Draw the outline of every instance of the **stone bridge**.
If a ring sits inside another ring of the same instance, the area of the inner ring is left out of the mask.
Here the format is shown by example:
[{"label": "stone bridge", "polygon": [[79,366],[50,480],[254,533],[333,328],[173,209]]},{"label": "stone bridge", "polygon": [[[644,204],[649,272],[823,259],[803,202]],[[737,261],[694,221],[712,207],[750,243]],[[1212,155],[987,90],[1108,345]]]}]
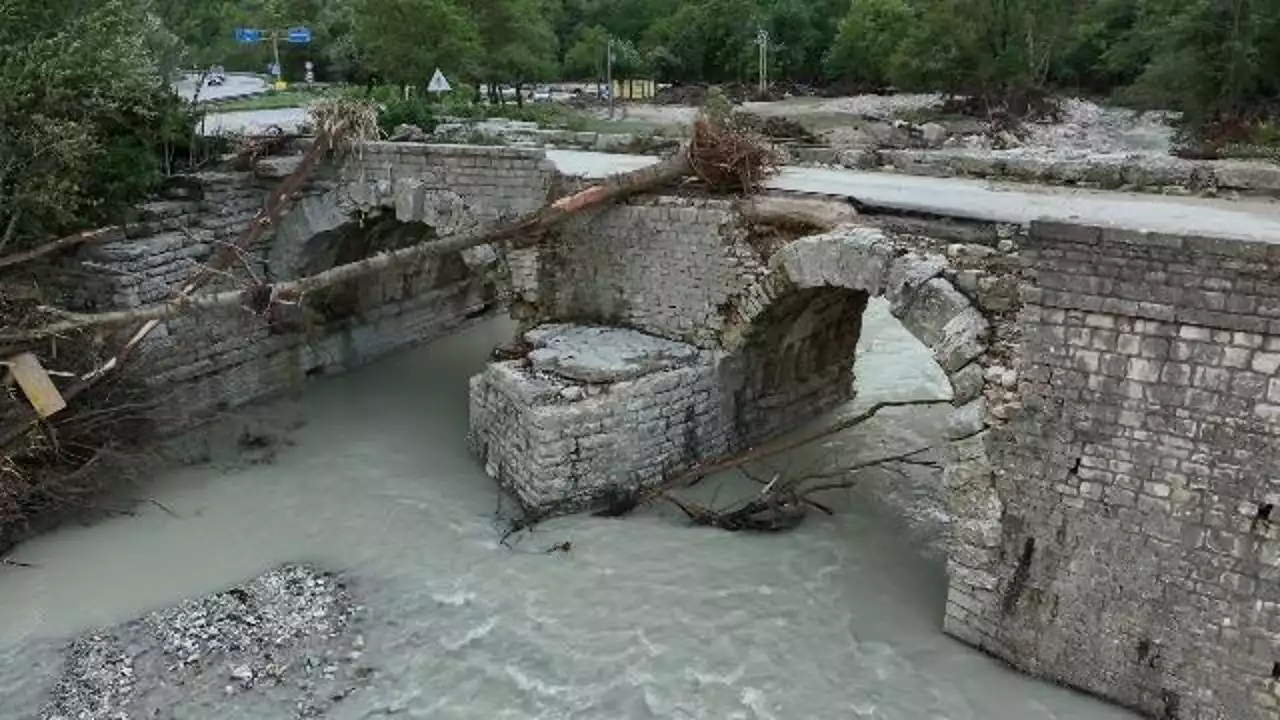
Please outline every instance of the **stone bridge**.
[{"label": "stone bridge", "polygon": [[[949,458],[943,478],[952,517],[945,631],[1028,672],[1095,693],[1159,718],[1237,720],[1280,717],[1280,481],[1272,476],[1280,446],[1280,243],[1184,236],[1066,222],[1033,222],[1027,227],[957,225],[917,218],[861,217],[816,235],[747,222],[741,201],[685,195],[648,196],[587,214],[511,248],[483,247],[392,271],[309,300],[311,317],[296,327],[265,324],[248,314],[178,318],[145,349],[153,384],[183,410],[175,425],[285,389],[307,375],[349,368],[507,307],[522,323],[527,355],[493,362],[472,380],[472,439],[488,472],[530,506],[590,506],[614,488],[634,488],[778,435],[849,398],[862,312],[871,297],[883,297],[902,324],[928,346],[953,387]],[[245,261],[243,272],[280,281],[533,209],[572,185],[539,150],[376,144],[315,182],[275,235]],[[207,175],[189,195],[153,206],[137,236],[83,250],[70,299],[83,309],[122,307],[163,299],[174,281],[242,227],[261,203],[262,189],[295,160],[270,160],[249,174]]]}]

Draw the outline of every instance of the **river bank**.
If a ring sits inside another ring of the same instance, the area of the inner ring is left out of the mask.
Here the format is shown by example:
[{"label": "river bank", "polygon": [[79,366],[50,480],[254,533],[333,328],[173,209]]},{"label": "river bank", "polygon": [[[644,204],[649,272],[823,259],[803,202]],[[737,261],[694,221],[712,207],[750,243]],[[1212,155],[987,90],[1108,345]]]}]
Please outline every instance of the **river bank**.
[{"label": "river bank", "polygon": [[[200,657],[204,669],[171,705],[186,718],[271,720],[277,717],[587,718],[658,717],[1009,720],[1120,720],[1129,714],[1021,675],[940,633],[945,579],[938,551],[946,511],[935,503],[934,476],[877,476],[840,498],[836,517],[812,516],[795,532],[759,537],[689,527],[663,508],[620,520],[576,516],[546,523],[508,548],[499,545],[498,492],[465,448],[467,380],[511,326],[495,320],[347,375],[313,382],[305,396],[264,405],[190,438],[181,450],[192,464],[173,468],[149,485],[149,503],[138,514],[49,534],[20,546],[13,557],[36,566],[0,571],[0,691],[4,720],[57,717],[47,703],[56,687],[108,666],[68,661],[68,642],[104,634],[139,640],[133,618],[170,618],[155,637],[172,637],[191,617],[172,608],[225,602],[227,588],[252,588],[276,568],[301,562],[334,574],[350,591],[350,606],[363,609],[336,646],[360,636],[359,680],[350,693],[305,716],[298,705],[329,685],[321,681],[243,688],[244,658],[214,651]],[[878,398],[945,395],[926,350],[875,305],[860,348],[858,408]],[[891,413],[815,453],[852,461],[910,443],[931,444],[941,430],[942,413]],[[161,697],[164,674],[135,667],[129,686],[139,709]],[[275,438],[246,454],[236,442],[245,430]],[[732,493],[734,484],[712,484],[707,493]],[[570,552],[546,552],[568,541]]]}]

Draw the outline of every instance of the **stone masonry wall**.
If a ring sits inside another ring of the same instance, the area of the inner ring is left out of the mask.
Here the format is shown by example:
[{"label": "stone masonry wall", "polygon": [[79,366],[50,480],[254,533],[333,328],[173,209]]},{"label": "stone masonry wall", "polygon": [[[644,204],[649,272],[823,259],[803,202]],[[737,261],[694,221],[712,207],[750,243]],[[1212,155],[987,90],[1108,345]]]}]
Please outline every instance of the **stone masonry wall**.
[{"label": "stone masonry wall", "polygon": [[947,629],[1033,672],[1103,695],[1157,717],[1184,720],[1249,720],[1280,717],[1280,488],[1275,478],[1280,439],[1280,245],[1118,231],[1104,228],[1034,223],[1025,255],[1033,276],[1022,294],[1019,411],[984,437],[1004,509],[996,583],[988,590],[953,587]]},{"label": "stone masonry wall", "polygon": [[534,349],[523,359],[491,363],[471,381],[470,442],[489,474],[532,510],[560,513],[611,504],[706,459],[721,456],[728,448],[729,426],[719,397],[716,353],[626,329],[569,325],[539,326],[525,335]]},{"label": "stone masonry wall", "polygon": [[[895,316],[930,349],[953,386],[955,410],[950,421],[951,460],[942,478],[954,527],[948,569],[956,597],[982,594],[999,582],[1002,509],[984,443],[990,423],[1011,414],[1010,362],[1017,352],[1017,331],[1009,317],[1017,310],[1017,258],[985,246],[945,246],[918,237],[892,236],[873,228],[848,224],[827,233],[766,244],[752,238],[726,203],[686,198],[667,198],[611,209],[623,219],[597,218],[511,260],[516,293],[547,321],[590,322],[604,314],[610,322],[713,349],[721,355],[716,402],[727,428],[727,451],[741,449],[793,428],[849,397],[852,366],[865,302],[872,296],[886,297]],[[666,262],[610,262],[610,258],[641,257],[649,247]],[[716,222],[697,223],[682,237],[678,219],[708,217],[714,209]],[[649,303],[606,303],[601,300],[632,292]],[[582,259],[585,255],[605,265],[599,271]],[[585,232],[585,228],[614,227],[610,232]]]},{"label": "stone masonry wall", "polygon": [[[707,201],[670,198],[621,207],[566,230],[556,247],[529,251],[519,262],[517,290],[547,317],[584,315],[725,352],[720,389],[737,418],[731,378],[758,385],[787,364],[784,337],[805,292],[832,299],[839,291],[886,296],[901,322],[928,346],[953,383],[956,409],[950,422],[951,457],[943,477],[953,522],[948,562],[950,582],[946,631],[1034,673],[1087,690],[1158,717],[1184,720],[1276,718],[1280,710],[1280,487],[1268,479],[1280,456],[1280,246],[1035,223],[1023,248],[952,248],[860,228],[794,240],[763,258],[731,217],[732,208]],[[784,428],[786,412],[759,414],[784,420],[758,431],[764,437]],[[848,310],[823,319],[848,329]],[[663,264],[638,260],[648,244]],[[686,233],[663,224],[692,221]],[[744,435],[739,426],[729,442],[736,448]],[[802,387],[792,360],[791,385]]]},{"label": "stone masonry wall", "polygon": [[734,412],[734,435],[740,444],[749,446],[779,435],[848,401],[853,395],[853,360],[861,331],[862,319],[869,298],[866,293],[811,289],[792,293],[770,306],[766,317],[758,318],[741,350],[727,357],[722,376],[726,382],[724,391],[732,395]]},{"label": "stone masonry wall", "polygon": [[723,311],[736,291],[766,270],[759,252],[750,246],[730,200],[658,196],[637,198],[628,203],[588,213],[567,222],[538,247],[513,252],[510,259],[514,289],[532,320],[556,319],[620,325],[709,348],[717,346]]},{"label": "stone masonry wall", "polygon": [[[149,337],[140,358],[157,393],[165,397],[156,417],[167,428],[184,427],[213,411],[231,408],[294,386],[309,374],[345,370],[446,332],[497,307],[496,255],[484,246],[457,258],[442,258],[392,270],[353,283],[353,315],[334,322],[282,331],[242,308],[171,318]],[[318,240],[340,234],[358,244],[363,222],[386,217],[439,235],[542,206],[554,175],[541,152],[482,147],[374,144],[319,174],[290,214],[225,277],[212,282],[209,289],[233,289],[250,274],[259,279],[288,280],[333,264],[332,246]],[[190,199],[150,205],[150,221],[135,227],[131,237],[85,247],[67,266],[72,304],[84,310],[120,309],[163,301],[194,268],[208,260],[220,245],[232,242],[253,218],[271,187],[296,166],[298,157],[268,158],[252,173],[207,173],[199,177],[199,188]]]}]

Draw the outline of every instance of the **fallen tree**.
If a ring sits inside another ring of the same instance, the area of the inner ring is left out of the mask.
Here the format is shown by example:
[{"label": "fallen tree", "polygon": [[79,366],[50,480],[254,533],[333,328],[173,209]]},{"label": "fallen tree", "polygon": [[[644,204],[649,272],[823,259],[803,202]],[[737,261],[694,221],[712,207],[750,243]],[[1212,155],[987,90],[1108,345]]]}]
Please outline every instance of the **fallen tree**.
[{"label": "fallen tree", "polygon": [[[819,493],[853,487],[857,482],[856,473],[874,467],[892,467],[896,465],[911,465],[939,469],[938,463],[919,458],[934,448],[926,447],[838,467],[823,473],[799,473],[786,477],[779,473],[768,479],[761,478],[749,469],[749,464],[777,457],[823,441],[873,420],[883,411],[897,408],[928,407],[949,404],[947,400],[880,401],[859,412],[807,433],[782,437],[698,464],[661,482],[635,492],[620,492],[609,498],[595,516],[620,517],[659,502],[669,502],[681,510],[693,523],[733,531],[778,531],[793,528],[803,520],[810,508],[830,514],[831,510],[812,497]],[[737,471],[761,485],[761,491],[754,496],[724,508],[712,508],[681,498],[677,493],[695,486],[712,476],[725,471]],[[524,513],[507,521],[502,540],[504,544],[514,535],[533,528],[545,520],[579,508],[577,498],[566,501],[565,507],[554,506]]]},{"label": "fallen tree", "polygon": [[[101,378],[119,369],[147,336],[169,317],[191,310],[240,307],[264,316],[279,303],[295,303],[308,293],[426,257],[456,253],[474,246],[532,236],[588,209],[692,177],[700,178],[713,189],[724,192],[754,193],[777,160],[769,146],[754,135],[734,125],[727,115],[711,112],[699,117],[692,141],[677,152],[652,166],[610,177],[526,215],[489,227],[438,239],[342,265],[308,277],[277,283],[251,282],[239,289],[208,294],[196,294],[210,279],[219,276],[281,218],[293,204],[299,190],[327,154],[340,146],[353,146],[375,135],[377,129],[370,107],[341,102],[312,106],[318,136],[295,170],[272,191],[262,211],[240,237],[178,287],[170,300],[149,306],[102,313],[82,314],[42,307],[43,314],[58,318],[51,323],[0,333],[0,346],[18,346],[64,338],[67,334],[134,323],[140,324],[113,356],[62,391],[68,403],[95,385]],[[0,432],[0,447],[6,447],[37,426],[38,419],[29,407],[20,422]],[[253,145],[250,155],[277,150]],[[48,252],[75,244],[70,242],[51,248]]]},{"label": "fallen tree", "polygon": [[[346,264],[306,277],[281,283],[251,285],[243,289],[198,296],[193,293],[226,263],[214,262],[167,301],[137,308],[94,314],[78,314],[49,309],[64,319],[20,333],[0,334],[0,344],[37,340],[84,328],[143,322],[147,323],[125,347],[131,349],[162,320],[186,311],[241,306],[262,315],[276,302],[295,302],[307,293],[349,281],[431,256],[445,256],[481,245],[533,236],[591,208],[617,201],[695,176],[719,191],[752,193],[774,166],[775,157],[765,144],[724,120],[705,115],[698,120],[692,142],[654,165],[610,176],[585,189],[555,201],[531,213],[496,225],[432,240]],[[301,164],[278,188],[263,215],[226,254],[249,247],[268,228],[274,226],[291,201],[291,194],[310,174],[333,140],[322,133]],[[756,221],[798,213],[805,221],[822,222],[813,209],[799,209],[796,200],[770,210],[769,203],[747,203],[743,207]]]}]

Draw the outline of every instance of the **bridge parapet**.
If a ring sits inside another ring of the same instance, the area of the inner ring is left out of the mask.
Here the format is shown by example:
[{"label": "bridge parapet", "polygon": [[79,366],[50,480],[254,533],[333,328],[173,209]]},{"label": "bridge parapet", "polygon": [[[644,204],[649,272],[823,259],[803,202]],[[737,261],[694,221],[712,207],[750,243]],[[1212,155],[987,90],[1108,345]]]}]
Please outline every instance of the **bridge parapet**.
[{"label": "bridge parapet", "polygon": [[[441,335],[499,306],[495,254],[477,251],[464,258],[443,258],[385,271],[316,298],[327,310],[299,332],[283,331],[242,308],[171,318],[142,345],[149,382],[165,400],[156,421],[169,430],[185,427],[211,414],[293,388],[308,374],[343,370]],[[449,146],[373,143],[338,165],[325,166],[277,228],[209,285],[219,291],[266,279],[284,281],[360,258],[381,247],[423,239],[542,206],[557,175],[541,151],[498,147]],[[127,309],[166,300],[177,284],[247,229],[272,185],[296,166],[298,157],[282,156],[264,160],[255,172],[212,172],[199,175],[181,199],[147,206],[146,220],[110,242],[86,245],[68,259],[54,285],[66,285],[62,306],[89,312]]]}]

